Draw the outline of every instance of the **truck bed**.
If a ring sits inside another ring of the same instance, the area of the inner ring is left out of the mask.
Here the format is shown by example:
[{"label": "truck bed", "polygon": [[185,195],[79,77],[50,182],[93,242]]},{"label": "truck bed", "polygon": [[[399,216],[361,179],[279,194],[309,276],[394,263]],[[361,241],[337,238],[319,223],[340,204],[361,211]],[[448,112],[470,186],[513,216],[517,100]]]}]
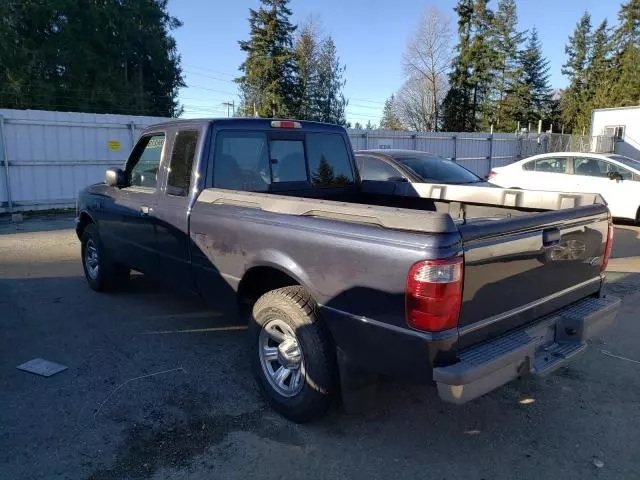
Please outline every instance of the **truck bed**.
[{"label": "truck bed", "polygon": [[[360,195],[342,196],[341,201],[302,197],[303,191],[282,195],[211,189],[204,190],[197,200],[197,204],[224,205],[246,208],[268,214],[310,218],[331,223],[321,223],[326,230],[333,232],[332,238],[337,242],[345,228],[341,224],[362,225],[357,234],[372,238],[380,237],[379,230],[412,233],[414,240],[423,239],[424,244],[438,245],[437,238],[444,239],[447,246],[456,241],[462,245],[465,263],[463,301],[459,323],[459,347],[463,348],[494,337],[599,291],[603,278],[599,266],[607,241],[609,211],[599,195],[569,194],[554,192],[514,190],[496,188],[421,184],[418,192],[400,183],[401,190],[389,191],[394,182],[364,182]],[[393,285],[400,290],[405,285]],[[361,316],[362,311],[350,312]]]}]

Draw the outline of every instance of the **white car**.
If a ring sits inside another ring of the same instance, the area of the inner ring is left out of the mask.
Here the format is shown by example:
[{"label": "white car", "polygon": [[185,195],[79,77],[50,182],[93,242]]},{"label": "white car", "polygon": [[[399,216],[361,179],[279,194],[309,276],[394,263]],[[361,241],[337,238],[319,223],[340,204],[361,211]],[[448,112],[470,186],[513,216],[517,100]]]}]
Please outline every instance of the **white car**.
[{"label": "white car", "polygon": [[504,188],[513,188],[567,192],[598,193],[605,199],[613,217],[622,218],[640,221],[640,161],[616,154],[604,154],[569,152],[559,152],[533,156],[503,167],[493,168],[488,177],[489,182]]}]

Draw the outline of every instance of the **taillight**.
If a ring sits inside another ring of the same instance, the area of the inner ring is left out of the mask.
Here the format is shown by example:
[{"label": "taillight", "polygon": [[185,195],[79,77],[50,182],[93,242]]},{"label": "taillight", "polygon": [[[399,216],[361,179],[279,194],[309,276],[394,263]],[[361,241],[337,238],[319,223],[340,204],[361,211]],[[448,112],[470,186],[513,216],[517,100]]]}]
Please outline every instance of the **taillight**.
[{"label": "taillight", "polygon": [[614,233],[614,229],[613,225],[610,220],[608,224],[608,229],[607,242],[603,258],[601,265],[601,272],[605,272],[612,250]]},{"label": "taillight", "polygon": [[406,294],[406,320],[409,326],[421,330],[435,332],[457,327],[462,298],[463,257],[452,257],[454,258],[423,261],[413,265],[408,274]]},{"label": "taillight", "polygon": [[497,174],[497,172],[496,172],[492,170],[491,170],[487,176],[487,179],[490,179],[496,176]]}]

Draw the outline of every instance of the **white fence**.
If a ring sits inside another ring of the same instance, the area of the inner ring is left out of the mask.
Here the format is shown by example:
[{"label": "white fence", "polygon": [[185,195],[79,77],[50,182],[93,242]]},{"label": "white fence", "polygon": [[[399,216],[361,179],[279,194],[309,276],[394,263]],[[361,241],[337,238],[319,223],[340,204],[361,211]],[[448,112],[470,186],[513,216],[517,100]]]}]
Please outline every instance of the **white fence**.
[{"label": "white fence", "polygon": [[[77,192],[89,184],[103,181],[105,168],[123,165],[141,130],[149,125],[168,120],[165,118],[99,114],[0,109],[0,178],[0,212],[23,211],[74,207]],[[349,130],[353,149],[394,148],[413,149],[432,153],[455,161],[484,177],[492,167],[504,165],[524,157],[548,151],[575,150],[612,151],[613,143],[610,137],[573,137],[569,135],[505,134],[433,132],[412,132],[373,130]]]},{"label": "white fence", "polygon": [[98,114],[0,109],[0,168],[5,169],[0,175],[0,212],[37,210],[74,207],[77,192],[89,184],[101,181],[107,167],[123,165],[141,129],[149,125],[167,120],[164,118]]},{"label": "white fence", "polygon": [[522,133],[517,135],[512,133],[493,133],[416,132],[375,130],[349,130],[354,150],[369,149],[408,149],[429,152],[455,161],[477,174],[484,177],[494,167],[503,166],[526,157],[542,153],[561,151],[612,152],[614,147],[613,137],[600,136],[584,136],[553,134]]}]

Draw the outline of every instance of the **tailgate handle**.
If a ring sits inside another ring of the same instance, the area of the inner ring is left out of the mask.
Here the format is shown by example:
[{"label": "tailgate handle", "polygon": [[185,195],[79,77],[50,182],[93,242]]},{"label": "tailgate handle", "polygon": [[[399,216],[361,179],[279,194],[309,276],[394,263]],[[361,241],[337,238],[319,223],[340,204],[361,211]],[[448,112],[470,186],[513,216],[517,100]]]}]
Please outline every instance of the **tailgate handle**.
[{"label": "tailgate handle", "polygon": [[552,229],[548,229],[543,231],[543,246],[548,247],[556,245],[560,243],[561,235],[559,229],[554,228]]}]

